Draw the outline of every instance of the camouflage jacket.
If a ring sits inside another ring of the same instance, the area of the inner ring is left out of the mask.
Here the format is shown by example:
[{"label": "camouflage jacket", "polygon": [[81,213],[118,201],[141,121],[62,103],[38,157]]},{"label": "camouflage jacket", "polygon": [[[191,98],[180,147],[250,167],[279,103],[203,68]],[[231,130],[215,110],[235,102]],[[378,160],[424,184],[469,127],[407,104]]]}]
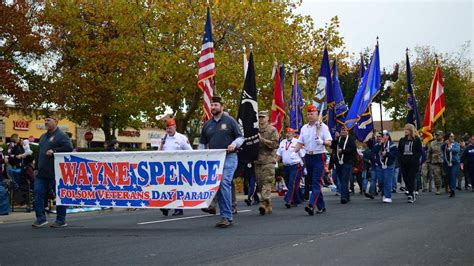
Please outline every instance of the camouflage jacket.
[{"label": "camouflage jacket", "polygon": [[434,164],[438,164],[443,163],[443,156],[442,147],[444,143],[443,141],[438,141],[434,140],[428,144],[428,151],[427,162]]},{"label": "camouflage jacket", "polygon": [[269,124],[264,127],[259,129],[260,138],[259,147],[259,151],[258,160],[254,163],[259,164],[274,164],[276,161],[276,150],[279,146],[279,136],[277,131],[275,127]]}]

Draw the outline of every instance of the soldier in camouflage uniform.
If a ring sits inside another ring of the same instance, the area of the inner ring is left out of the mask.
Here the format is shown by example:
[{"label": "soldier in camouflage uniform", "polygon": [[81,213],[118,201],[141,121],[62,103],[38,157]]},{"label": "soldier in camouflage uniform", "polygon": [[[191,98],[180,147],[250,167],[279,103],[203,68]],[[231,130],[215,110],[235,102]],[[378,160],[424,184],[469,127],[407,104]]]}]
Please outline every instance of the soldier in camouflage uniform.
[{"label": "soldier in camouflage uniform", "polygon": [[[443,138],[443,132],[438,130],[435,134],[436,139],[429,143],[428,146],[427,162],[429,163],[428,167],[429,167],[428,171],[434,179],[436,190],[436,196],[441,194],[440,190],[442,183],[442,178],[444,178],[443,161],[443,155],[441,147],[444,143]],[[448,188],[446,184],[446,193]],[[445,183],[448,184],[448,182]]]},{"label": "soldier in camouflage uniform", "polygon": [[279,136],[277,130],[269,122],[269,118],[268,111],[261,111],[259,114],[259,154],[258,159],[255,163],[255,167],[257,180],[257,186],[260,190],[261,198],[259,209],[260,215],[270,214],[272,213],[271,194],[272,185],[275,174],[276,150],[279,145]]}]

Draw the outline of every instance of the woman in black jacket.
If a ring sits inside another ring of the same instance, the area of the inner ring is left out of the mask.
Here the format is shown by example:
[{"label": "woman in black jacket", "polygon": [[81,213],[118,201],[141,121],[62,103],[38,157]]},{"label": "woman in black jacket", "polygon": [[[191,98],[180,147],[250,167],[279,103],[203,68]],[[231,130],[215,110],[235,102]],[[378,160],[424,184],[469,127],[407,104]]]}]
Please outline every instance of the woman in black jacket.
[{"label": "woman in black jacket", "polygon": [[405,124],[405,137],[401,138],[399,143],[398,150],[398,157],[400,165],[400,169],[405,183],[408,191],[408,203],[414,203],[415,199],[415,193],[414,195],[416,177],[418,173],[420,164],[420,160],[422,153],[422,143],[417,131],[413,124]]}]

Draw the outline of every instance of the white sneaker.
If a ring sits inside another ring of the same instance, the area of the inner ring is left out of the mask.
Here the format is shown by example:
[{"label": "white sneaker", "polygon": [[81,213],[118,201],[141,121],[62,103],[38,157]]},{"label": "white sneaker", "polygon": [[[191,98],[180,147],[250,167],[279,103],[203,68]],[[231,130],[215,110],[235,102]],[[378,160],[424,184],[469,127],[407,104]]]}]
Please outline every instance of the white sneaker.
[{"label": "white sneaker", "polygon": [[417,195],[420,193],[417,191],[415,191],[414,194]]},{"label": "white sneaker", "polygon": [[383,203],[384,201],[385,203],[385,199],[386,199],[384,195],[382,198]]},{"label": "white sneaker", "polygon": [[390,198],[384,198],[383,201],[385,203],[392,203],[392,199]]}]

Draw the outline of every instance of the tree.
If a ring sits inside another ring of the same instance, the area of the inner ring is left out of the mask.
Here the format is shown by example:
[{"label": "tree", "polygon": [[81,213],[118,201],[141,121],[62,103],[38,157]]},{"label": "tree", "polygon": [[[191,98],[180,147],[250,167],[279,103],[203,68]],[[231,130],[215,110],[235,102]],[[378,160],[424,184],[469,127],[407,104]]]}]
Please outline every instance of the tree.
[{"label": "tree", "polygon": [[[197,86],[198,59],[201,46],[206,6],[204,1],[155,1],[138,1],[127,3],[118,1],[88,2],[55,1],[46,3],[44,9],[45,21],[50,27],[51,49],[58,61],[48,81],[49,99],[72,120],[87,127],[103,129],[107,140],[113,138],[116,130],[129,126],[139,127],[144,123],[156,125],[156,115],[162,115],[169,107],[176,116],[178,131],[184,131],[188,124],[196,125],[193,121],[201,117],[202,93]],[[272,81],[270,77],[274,58],[300,70],[305,69],[302,77],[305,99],[312,98],[325,40],[332,56],[339,50],[339,60],[343,61],[347,54],[343,50],[343,40],[337,30],[339,22],[336,16],[324,28],[315,29],[311,17],[293,14],[295,4],[286,2],[278,3],[235,1],[222,1],[211,6],[217,72],[216,79],[216,93],[222,95],[232,115],[236,115],[243,81],[242,58],[244,45],[248,48],[252,45],[255,58],[260,109],[270,109],[272,100]],[[286,88],[290,88],[291,78],[286,78]],[[29,92],[39,94],[42,88]],[[284,90],[288,97],[290,90]],[[286,76],[291,77],[289,69]]]},{"label": "tree", "polygon": [[[470,41],[462,46],[460,52],[453,54],[444,53],[438,55],[439,63],[442,71],[445,97],[445,116],[448,130],[456,132],[461,134],[467,132],[471,134],[473,133],[472,125],[474,124],[474,113],[472,107],[474,103],[474,82],[472,81],[471,60],[469,56]],[[436,65],[435,51],[432,47],[426,46],[420,46],[414,48],[415,58],[411,57],[410,61],[414,86],[414,93],[417,101],[420,114],[420,118],[423,122],[425,108],[434,73]],[[392,118],[403,123],[407,112],[406,105],[406,62],[402,61],[400,64],[401,73],[398,81],[394,83],[390,96],[385,103],[385,107],[393,109]],[[435,125],[438,130],[444,130],[439,120]]]},{"label": "tree", "polygon": [[47,94],[43,93],[37,93],[46,85],[42,75],[47,74],[49,39],[49,33],[43,19],[41,9],[41,4],[35,3],[31,1],[21,0],[17,1],[0,1],[0,28],[0,94],[5,95],[12,98],[15,103],[21,107],[26,108],[31,107],[33,102],[45,102],[47,99]]}]

